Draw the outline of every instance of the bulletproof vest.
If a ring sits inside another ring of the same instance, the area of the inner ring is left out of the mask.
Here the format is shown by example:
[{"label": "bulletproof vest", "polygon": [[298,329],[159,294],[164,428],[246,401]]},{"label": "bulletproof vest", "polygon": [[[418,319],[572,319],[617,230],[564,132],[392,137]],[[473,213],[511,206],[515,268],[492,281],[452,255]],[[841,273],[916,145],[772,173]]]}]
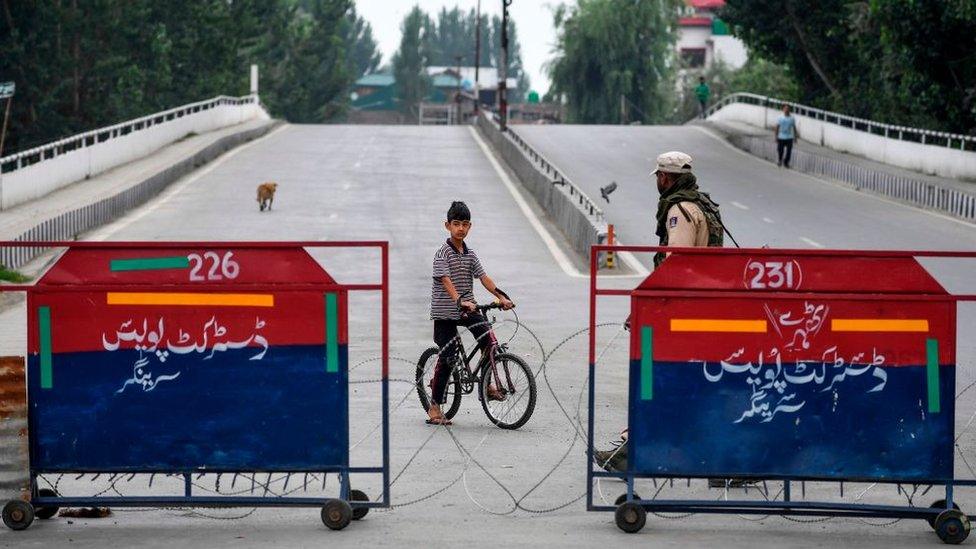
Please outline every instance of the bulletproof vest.
[{"label": "bulletproof vest", "polygon": [[[718,204],[711,199],[708,193],[697,191],[687,192],[681,193],[680,200],[675,202],[686,219],[690,222],[692,218],[688,212],[681,206],[681,202],[691,202],[697,205],[703,213],[707,225],[708,239],[707,247],[722,247],[724,243],[724,226],[722,222]],[[658,252],[654,257],[654,264],[656,268],[666,257],[666,253]],[[668,234],[665,229],[660,235],[660,246],[668,246]]]}]

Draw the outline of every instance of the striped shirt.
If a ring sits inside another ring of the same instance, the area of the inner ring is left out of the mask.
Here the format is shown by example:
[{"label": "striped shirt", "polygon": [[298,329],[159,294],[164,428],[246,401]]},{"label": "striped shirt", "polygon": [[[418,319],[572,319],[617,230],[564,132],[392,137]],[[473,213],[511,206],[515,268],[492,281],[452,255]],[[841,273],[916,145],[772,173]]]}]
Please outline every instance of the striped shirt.
[{"label": "striped shirt", "polygon": [[445,276],[449,277],[462,300],[474,302],[473,285],[473,279],[482,277],[486,274],[475,252],[462,242],[463,249],[461,253],[456,250],[449,239],[436,252],[433,261],[432,274],[433,278],[431,302],[431,319],[436,320],[442,319],[457,320],[461,318],[461,312],[456,302],[450,296],[442,283],[441,278]]}]

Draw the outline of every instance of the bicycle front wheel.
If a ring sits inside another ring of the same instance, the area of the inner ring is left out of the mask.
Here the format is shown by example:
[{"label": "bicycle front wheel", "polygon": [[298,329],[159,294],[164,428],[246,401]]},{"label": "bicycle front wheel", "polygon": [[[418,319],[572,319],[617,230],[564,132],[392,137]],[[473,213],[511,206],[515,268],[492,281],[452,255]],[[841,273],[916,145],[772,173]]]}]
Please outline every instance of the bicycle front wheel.
[{"label": "bicycle front wheel", "polygon": [[[495,356],[495,364],[484,366],[479,386],[482,406],[488,418],[497,426],[504,429],[518,429],[528,421],[534,410],[537,396],[537,392],[534,374],[524,360],[514,354],[500,353]],[[500,400],[491,396],[501,396]]]},{"label": "bicycle front wheel", "polygon": [[[439,351],[438,347],[431,347],[424,352],[418,362],[415,375],[417,393],[421,404],[425,412],[429,409],[432,398],[432,382]],[[442,412],[447,419],[453,418],[459,410],[462,396],[460,382],[456,369],[451,374],[446,390],[446,402],[441,407]]]}]

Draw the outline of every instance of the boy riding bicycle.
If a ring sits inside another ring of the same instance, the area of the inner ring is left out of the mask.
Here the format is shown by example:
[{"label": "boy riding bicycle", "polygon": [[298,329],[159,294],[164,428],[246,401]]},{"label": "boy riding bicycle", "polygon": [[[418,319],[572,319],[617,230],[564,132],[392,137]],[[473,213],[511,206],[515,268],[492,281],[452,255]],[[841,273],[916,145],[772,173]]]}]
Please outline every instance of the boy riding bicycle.
[{"label": "boy riding bicycle", "polygon": [[[466,327],[476,339],[478,346],[483,352],[494,343],[494,337],[484,316],[477,311],[473,290],[473,279],[478,278],[486,289],[497,298],[503,309],[510,309],[515,306],[505,293],[499,289],[485,272],[475,252],[463,242],[471,228],[471,212],[464,202],[454,201],[448,211],[445,226],[451,237],[436,251],[433,262],[431,309],[431,318],[434,322],[434,341],[440,349],[434,372],[431,389],[433,399],[429,407],[427,424],[447,425],[451,423],[443,414],[439,406],[445,402],[448,382],[453,367],[451,363],[457,352],[458,325]],[[505,397],[492,385],[486,394],[490,400],[500,400]]]}]

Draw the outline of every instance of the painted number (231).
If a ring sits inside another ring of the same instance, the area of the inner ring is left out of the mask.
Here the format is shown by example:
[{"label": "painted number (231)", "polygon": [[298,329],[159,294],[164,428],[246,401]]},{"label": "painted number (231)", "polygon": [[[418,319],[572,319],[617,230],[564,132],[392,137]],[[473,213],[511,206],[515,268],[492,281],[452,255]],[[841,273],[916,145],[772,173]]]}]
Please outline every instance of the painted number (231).
[{"label": "painted number (231)", "polygon": [[799,285],[799,265],[794,261],[768,261],[764,262],[756,261],[750,261],[746,269],[746,286],[751,289],[796,289]]}]

